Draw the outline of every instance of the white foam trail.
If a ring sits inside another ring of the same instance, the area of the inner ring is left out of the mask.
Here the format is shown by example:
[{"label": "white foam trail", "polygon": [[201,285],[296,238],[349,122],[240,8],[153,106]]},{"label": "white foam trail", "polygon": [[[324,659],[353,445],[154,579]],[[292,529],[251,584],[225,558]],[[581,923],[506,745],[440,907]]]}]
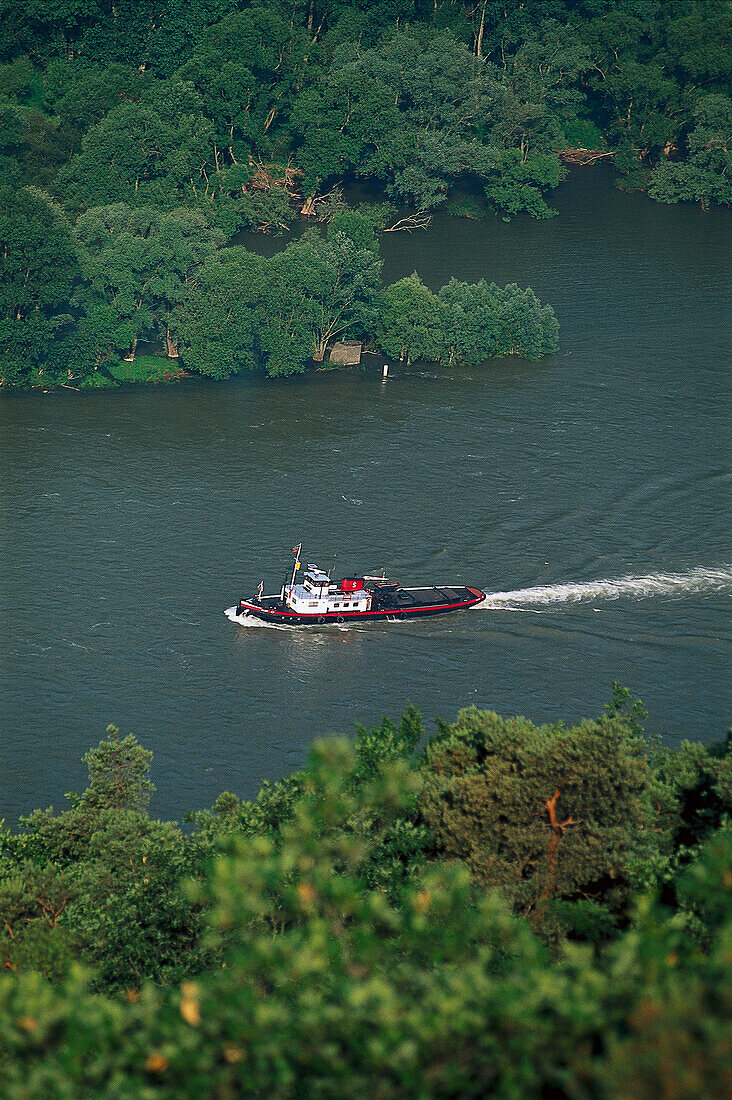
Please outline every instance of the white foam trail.
[{"label": "white foam trail", "polygon": [[256,627],[272,627],[277,625],[272,624],[260,619],[255,616],[237,614],[237,609],[235,605],[224,610],[225,616],[231,621],[240,625]]},{"label": "white foam trail", "polygon": [[684,574],[670,573],[658,573],[614,579],[604,579],[591,582],[545,585],[510,591],[489,593],[484,600],[473,606],[477,609],[521,611],[528,606],[595,600],[613,600],[625,597],[640,599],[664,595],[680,595],[707,591],[732,592],[732,566],[721,566],[717,568],[696,568]]}]

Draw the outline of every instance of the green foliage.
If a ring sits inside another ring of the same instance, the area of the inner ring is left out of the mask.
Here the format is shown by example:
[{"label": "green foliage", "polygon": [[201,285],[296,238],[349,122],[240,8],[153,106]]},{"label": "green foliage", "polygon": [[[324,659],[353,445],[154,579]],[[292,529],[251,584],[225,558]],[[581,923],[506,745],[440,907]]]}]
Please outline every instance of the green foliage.
[{"label": "green foliage", "polygon": [[371,242],[364,248],[336,226],[324,240],[317,231],[308,233],[271,260],[268,273],[269,327],[263,338],[269,373],[290,373],[291,358],[285,347],[288,332],[295,324],[306,327],[310,354],[317,362],[323,360],[328,342],[333,338],[368,333],[376,320],[375,299],[379,283],[381,264]]},{"label": "green foliage", "polygon": [[499,353],[500,333],[498,287],[494,284],[487,284],[484,280],[472,285],[453,279],[440,290],[439,297],[444,310],[447,348],[446,359],[450,362],[464,363],[471,366],[476,366]]},{"label": "green foliage", "polygon": [[709,833],[706,840],[697,853],[694,859],[677,880],[678,902],[697,913],[707,934],[705,946],[709,945],[708,930],[720,930],[732,922],[732,901],[729,888],[730,869],[732,865],[732,823],[729,816],[732,806],[728,801],[726,818],[715,831]]},{"label": "green foliage", "polygon": [[158,87],[154,87],[147,102],[122,104],[113,108],[100,122],[90,128],[84,136],[81,149],[61,172],[59,178],[64,200],[76,211],[118,202],[143,206],[152,204],[168,211],[184,202],[196,199],[205,188],[205,173],[213,157],[213,124],[202,114],[200,99],[190,85],[177,81]]},{"label": "green foliage", "polygon": [[178,373],[173,362],[161,356],[141,355],[136,355],[134,361],[116,360],[109,365],[108,370],[113,379],[121,383],[160,383],[172,380]]},{"label": "green foliage", "polygon": [[[656,175],[649,170],[673,149],[681,150],[697,107],[711,93],[726,92],[730,73],[729,50],[732,21],[729,6],[716,0],[687,0],[669,3],[654,0],[642,5],[626,0],[591,21],[582,34],[590,48],[592,67],[588,75],[591,88],[600,99],[599,119],[616,151],[615,163],[627,177],[627,186],[646,186]],[[667,202],[682,198],[700,198],[691,180],[684,184],[682,171],[675,182],[663,166],[653,195]]]},{"label": "green foliage", "polygon": [[42,74],[46,108],[49,114],[63,120],[63,125],[80,138],[90,127],[101,122],[112,109],[126,102],[138,102],[149,80],[144,73],[119,63],[102,64],[80,57],[73,59],[56,59],[49,64]]},{"label": "green foliage", "polygon": [[[263,367],[270,376],[302,372],[309,360],[323,361],[329,342],[337,338],[375,336],[380,347],[389,356],[478,363],[494,355],[519,354],[533,359],[556,349],[557,324],[551,307],[543,307],[530,289],[523,291],[514,285],[502,289],[482,281],[473,287],[454,280],[436,296],[423,285],[416,274],[378,292],[380,264],[375,233],[377,218],[352,209],[336,213],[328,223],[327,238],[313,229],[268,261],[236,247],[211,256],[187,286],[186,298],[172,321],[186,366],[213,377],[227,377],[236,372]],[[141,326],[147,320],[138,310]]]},{"label": "green foliage", "polygon": [[492,167],[486,174],[488,181],[485,187],[485,193],[490,205],[507,220],[513,215],[525,211],[537,218],[551,217],[556,212],[549,208],[543,196],[545,192],[557,186],[567,174],[558,158],[550,153],[529,153],[524,157],[519,150],[509,149],[501,151]]},{"label": "green foliage", "polygon": [[[237,6],[232,0],[68,2],[3,4],[0,38],[0,191],[4,194],[2,235],[11,237],[0,303],[0,384],[48,387],[61,382],[87,388],[105,385],[141,335],[164,334],[170,348],[179,337],[192,369],[218,379],[255,368],[276,376],[298,373],[338,335],[373,339],[376,321],[374,241],[367,222],[379,228],[381,212],[343,211],[341,183],[353,177],[369,180],[393,199],[428,211],[467,189],[483,200],[452,199],[465,216],[551,216],[550,195],[566,174],[559,155],[569,142],[612,152],[623,188],[644,188],[662,202],[730,203],[730,70],[732,15],[726,0],[526,0],[522,3],[391,0],[369,5],[343,0],[278,0]],[[382,348],[389,355],[475,363],[480,355],[518,354],[534,359],[556,348],[556,318],[526,290],[451,290],[448,300],[404,280],[380,297]],[[240,229],[286,232],[302,207],[333,223],[327,245],[301,244],[266,265],[266,298],[222,311],[224,260],[198,281],[194,268]],[[84,236],[88,222],[119,208],[138,211],[157,225],[125,252],[118,235],[90,250]],[[471,296],[497,317],[478,332],[459,304]],[[15,262],[30,261],[23,293],[35,306],[14,311]],[[154,282],[169,284],[161,294],[149,294],[146,263],[158,249]],[[313,291],[303,283],[306,259],[313,261]],[[162,240],[176,225],[180,245]],[[68,249],[75,230],[79,262]],[[288,311],[288,294],[303,314]]]},{"label": "green foliage", "polygon": [[688,137],[688,158],[682,162],[662,161],[652,172],[649,194],[660,201],[671,203],[685,200],[699,202],[704,210],[713,202],[729,205],[732,200],[732,100],[727,96],[717,94],[700,97],[694,109],[694,126]]},{"label": "green foliage", "polygon": [[66,319],[67,303],[78,268],[69,226],[62,212],[47,195],[32,188],[7,188],[0,193],[0,382],[13,385],[27,384],[48,368],[50,344],[55,331]]},{"label": "green foliage", "polygon": [[[319,743],[286,800],[286,817],[274,836],[234,831],[191,889],[193,901],[206,913],[207,944],[216,961],[196,978],[128,990],[124,997],[91,992],[88,977],[74,968],[50,984],[30,968],[0,975],[0,1070],[8,1100],[36,1096],[285,1096],[477,1097],[555,1096],[561,1100],[725,1094],[729,1073],[729,1019],[732,1002],[729,962],[731,895],[729,829],[722,829],[706,844],[684,882],[685,900],[707,924],[703,951],[650,895],[637,898],[631,924],[601,951],[569,942],[559,955],[549,953],[527,921],[513,916],[498,895],[475,888],[465,867],[453,862],[435,866],[393,898],[363,878],[367,842],[352,822],[380,818],[396,827],[420,789],[420,779],[404,757],[421,732],[418,716],[410,709],[402,723],[359,734],[356,751],[343,741]],[[574,731],[527,729],[532,747],[544,741],[540,770],[553,780],[563,752],[590,734],[588,722]],[[465,711],[459,721],[465,749],[485,745],[487,728],[498,731],[496,718]],[[517,736],[504,746],[515,789],[532,784],[534,773],[520,770],[521,744]],[[446,730],[427,752],[427,788],[439,748],[455,752],[459,734]],[[139,851],[137,840],[125,833],[125,809],[109,845]],[[605,716],[596,724],[619,744],[621,720]],[[214,814],[222,819],[237,811],[234,796],[223,796]],[[112,738],[93,764],[108,775],[107,752],[121,741]],[[27,877],[27,890],[58,904],[35,878]],[[382,764],[358,779],[359,755]],[[129,750],[134,773],[139,787],[141,757]],[[638,738],[625,726],[625,748],[637,746]],[[613,769],[593,756],[600,778]],[[131,881],[125,880],[122,901],[130,895]],[[552,770],[550,744],[559,750]],[[574,758],[584,776],[590,767]]]},{"label": "green foliage", "polygon": [[[523,210],[540,217],[552,213],[546,199],[563,175],[557,153],[566,143],[611,148],[628,187],[655,181],[652,193],[663,200],[728,201],[720,160],[688,140],[696,125],[702,142],[704,102],[728,94],[731,15],[725,0],[609,0],[580,4],[565,0],[531,0],[503,8],[492,0],[442,0],[438,3],[257,2],[240,9],[229,0],[164,0],[163,5],[125,3],[4,4],[0,46],[0,92],[30,115],[19,155],[28,183],[49,187],[60,169],[60,191],[74,209],[120,201],[174,207],[183,202],[214,202],[224,226],[256,224],[263,192],[229,194],[229,169],[292,162],[300,172],[305,198],[350,172],[382,182],[391,196],[427,208],[442,203],[455,182],[469,175],[482,181],[491,207],[506,217]],[[270,209],[262,224],[276,227],[283,221]],[[684,174],[684,162],[696,159],[695,171]]]},{"label": "green foliage", "polygon": [[378,205],[374,208],[346,209],[337,211],[328,221],[328,239],[334,239],[337,234],[342,234],[353,242],[357,248],[370,250],[378,256],[379,246],[376,234],[377,230],[383,227],[386,210]]},{"label": "green foliage", "polygon": [[[293,106],[292,125],[300,140],[296,156],[305,173],[304,189],[311,194],[321,182],[349,171],[383,180],[389,195],[427,210],[443,202],[452,183],[468,172],[482,179],[492,204],[507,215],[524,209],[543,217],[550,211],[540,196],[564,175],[554,150],[562,121],[581,94],[565,90],[573,76],[565,34],[537,48],[551,54],[551,63],[527,55],[517,59],[511,72],[479,59],[450,33],[438,31],[428,34],[415,27],[389,35],[368,51],[343,45],[335,52],[329,71]],[[576,46],[574,66],[575,80],[585,53]],[[543,77],[541,92],[531,81],[535,68]]]},{"label": "green foliage", "polygon": [[194,830],[191,843],[196,865],[200,868],[205,867],[205,861],[215,852],[228,844],[232,837],[265,837],[277,841],[282,827],[292,820],[295,804],[303,792],[304,777],[301,771],[274,783],[265,780],[254,801],[241,800],[227,791],[219,796],[210,810],[192,812],[187,818]]},{"label": "green foliage", "polygon": [[328,342],[339,336],[365,334],[373,327],[380,266],[373,233],[367,219],[352,211],[348,226],[366,242],[363,247],[342,231],[337,220],[330,226],[327,239],[313,229],[268,261],[243,249],[229,249],[212,258],[189,288],[187,302],[180,308],[174,324],[186,365],[214,377],[226,377],[237,371],[262,367],[272,376],[303,372],[309,360],[323,361]]},{"label": "green foliage", "polygon": [[459,858],[467,863],[477,881],[488,887],[500,886],[520,912],[539,921],[550,920],[553,899],[568,901],[600,900],[610,912],[623,910],[633,883],[633,862],[653,847],[654,816],[647,793],[651,775],[643,741],[621,720],[608,717],[567,729],[561,725],[537,727],[523,719],[504,720],[493,714],[470,709],[461,712],[455,725],[444,729],[426,748],[426,782],[419,806],[441,858]]},{"label": "green foliage", "polygon": [[[416,788],[410,792],[409,782],[402,793],[402,810],[397,816],[376,806],[356,812],[346,820],[344,827],[349,836],[358,836],[364,844],[364,858],[359,870],[364,882],[396,896],[422,870],[428,837],[426,827],[417,820]],[[307,787],[306,773],[299,772],[274,784],[265,782],[253,802],[241,801],[229,793],[222,794],[210,810],[191,814],[189,818],[195,829],[193,841],[197,865],[201,866],[216,848],[226,844],[235,836],[265,837],[280,845],[285,828],[294,820],[297,804]],[[384,768],[396,762],[405,763],[410,761],[424,732],[421,716],[415,707],[409,706],[397,725],[385,716],[380,725],[369,729],[357,724],[353,748],[354,760],[348,776],[349,790],[358,797],[379,778]]]},{"label": "green foliage", "polygon": [[557,350],[558,324],[551,306],[543,307],[531,288],[522,290],[514,283],[502,288],[482,280],[475,284],[466,284],[453,279],[440,291],[439,298],[444,310],[445,322],[445,340],[448,361],[477,365],[489,358],[501,355],[516,354],[528,359],[536,359]]},{"label": "green foliage", "polygon": [[0,95],[11,98],[17,102],[27,103],[37,97],[39,85],[39,75],[29,57],[21,55],[9,63],[0,65]]},{"label": "green foliage", "polygon": [[20,182],[20,167],[18,163],[18,157],[22,150],[24,133],[24,112],[14,102],[3,96],[0,100],[0,186],[4,190],[13,190]]},{"label": "green foliage", "polygon": [[214,254],[205,261],[188,287],[185,299],[178,308],[173,323],[180,345],[181,355],[186,366],[206,376],[218,379],[226,378],[239,371],[255,369],[258,365],[255,348],[257,312],[263,291],[265,262],[262,258],[240,247],[232,247]]},{"label": "green foliage", "polygon": [[416,273],[386,288],[380,295],[380,319],[376,337],[385,354],[410,361],[417,358],[477,366],[489,358],[514,354],[530,359],[536,359],[557,349],[558,324],[551,306],[543,307],[531,289],[521,290],[515,283],[502,288],[482,280],[472,285],[452,279],[435,295],[422,284]]},{"label": "green foliage", "polygon": [[201,96],[203,108],[215,125],[216,144],[242,162],[249,155],[269,157],[277,148],[282,126],[306,77],[307,63],[313,44],[303,27],[295,24],[286,10],[276,11],[276,5],[254,5],[247,10],[232,12],[206,30],[180,71],[181,77],[194,83]]},{"label": "green foliage", "polygon": [[379,296],[379,322],[377,330],[377,341],[386,355],[403,359],[409,362],[413,359],[439,360],[443,357],[444,346],[442,338],[443,320],[439,299],[422,283],[416,272],[384,289]]},{"label": "green foliage", "polygon": [[732,790],[729,783],[732,772],[732,754],[729,745],[720,757],[698,743],[684,742],[674,751],[658,746],[654,754],[653,796],[658,808],[659,816],[665,835],[665,851],[674,854],[676,861],[687,862],[705,840],[721,826],[726,816],[732,815]]},{"label": "green foliage", "polygon": [[111,725],[106,738],[83,758],[89,770],[89,785],[82,795],[69,795],[70,808],[60,813],[38,810],[20,821],[25,832],[3,834],[0,862],[0,910],[3,914],[0,953],[4,966],[20,972],[32,966],[54,978],[67,972],[74,958],[94,965],[98,982],[105,987],[136,985],[145,977],[161,978],[185,960],[192,965],[196,940],[196,917],[179,888],[187,866],[186,842],[174,824],[152,821],[144,811],[153,788],[147,774],[152,755],[129,736],[122,739]]},{"label": "green foliage", "polygon": [[612,682],[612,696],[610,702],[605,705],[605,713],[611,718],[621,718],[634,735],[643,736],[645,731],[643,724],[648,716],[647,709],[641,700],[633,698],[631,691],[617,681]]},{"label": "green foliage", "polygon": [[[172,318],[187,297],[189,281],[208,256],[223,243],[220,231],[211,227],[202,211],[184,209],[165,213],[153,207],[131,207],[118,203],[110,206],[92,208],[77,220],[75,236],[84,281],[77,290],[76,301],[89,315],[105,309],[112,327],[111,344],[115,350],[125,352],[134,347],[138,339],[157,327],[165,333],[170,329]],[[109,339],[106,330],[102,339]]]},{"label": "green foliage", "polygon": [[245,229],[280,233],[289,228],[295,217],[295,211],[290,193],[284,184],[274,180],[267,189],[257,189],[250,185],[254,177],[253,169],[238,165],[223,168],[215,174],[208,209],[213,212],[217,225],[228,238]]},{"label": "green foliage", "polygon": [[356,725],[355,764],[353,772],[354,781],[358,784],[376,779],[384,764],[399,760],[407,760],[412,756],[424,734],[424,727],[419,710],[410,704],[397,725],[385,716],[379,727],[368,729],[358,724]]},{"label": "green foliage", "polygon": [[[117,380],[112,372],[116,370],[119,363],[115,360],[111,360],[107,367],[108,373],[97,370],[84,375],[79,378],[72,375],[74,383],[79,390],[93,390],[114,388],[118,385],[118,381],[127,379]],[[70,365],[69,370],[72,369]]]},{"label": "green foliage", "polygon": [[485,206],[476,199],[468,196],[461,196],[451,199],[447,204],[446,210],[449,214],[456,217],[462,217],[474,220],[481,220],[486,217],[486,211]]}]

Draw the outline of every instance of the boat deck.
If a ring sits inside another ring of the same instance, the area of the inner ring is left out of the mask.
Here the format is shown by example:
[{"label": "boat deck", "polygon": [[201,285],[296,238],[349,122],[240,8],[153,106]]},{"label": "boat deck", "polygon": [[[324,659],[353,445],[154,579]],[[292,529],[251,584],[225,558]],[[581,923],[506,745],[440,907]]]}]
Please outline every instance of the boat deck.
[{"label": "boat deck", "polygon": [[443,605],[450,606],[472,600],[476,598],[476,590],[465,587],[447,587],[430,586],[415,588],[398,588],[378,592],[379,607],[401,609],[439,606]]}]

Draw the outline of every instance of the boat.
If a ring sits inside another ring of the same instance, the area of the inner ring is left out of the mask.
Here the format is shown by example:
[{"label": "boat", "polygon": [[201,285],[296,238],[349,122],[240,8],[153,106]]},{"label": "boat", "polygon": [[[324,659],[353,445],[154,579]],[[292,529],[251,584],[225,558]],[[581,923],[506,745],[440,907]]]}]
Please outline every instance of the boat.
[{"label": "boat", "polygon": [[[224,614],[232,621],[243,624],[252,618],[279,625],[292,626],[338,624],[378,620],[391,622],[449,613],[473,607],[485,598],[485,593],[476,587],[450,584],[405,587],[383,575],[347,576],[333,582],[328,572],[309,562],[303,570],[301,561],[302,543],[292,549],[295,558],[291,576],[276,594],[264,595],[262,582],[256,595],[239,600],[238,604],[225,610]],[[302,569],[302,580],[297,576]]]}]

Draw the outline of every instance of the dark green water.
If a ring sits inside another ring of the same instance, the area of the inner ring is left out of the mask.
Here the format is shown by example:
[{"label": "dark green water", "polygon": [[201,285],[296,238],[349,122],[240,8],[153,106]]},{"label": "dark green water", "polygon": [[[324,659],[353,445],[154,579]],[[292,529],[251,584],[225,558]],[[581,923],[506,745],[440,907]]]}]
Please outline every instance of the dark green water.
[{"label": "dark green water", "polygon": [[[208,804],[224,787],[249,796],[264,777],[276,777],[300,765],[313,736],[394,715],[411,699],[430,719],[471,703],[542,720],[596,715],[617,678],[646,700],[650,729],[675,744],[685,736],[709,741],[723,735],[730,719],[728,617],[731,600],[728,455],[729,214],[665,207],[614,191],[607,173],[578,172],[559,194],[560,216],[548,222],[476,223],[438,217],[429,233],[383,237],[387,280],[416,270],[434,287],[454,276],[529,283],[554,306],[562,326],[560,354],[539,364],[501,361],[478,371],[395,366],[385,385],[375,364],[360,372],[321,373],[293,382],[202,384],[90,394],[4,395],[0,403],[2,495],[0,814],[12,818],[84,785],[81,756],[112,720],[154,750],[155,812],[172,817]],[[341,573],[385,568],[405,584],[458,581],[500,591],[551,586],[498,607],[421,623],[303,632],[235,627],[220,613],[264,579],[275,588],[302,538],[306,557]],[[629,576],[646,578],[614,589],[593,582]]]}]

